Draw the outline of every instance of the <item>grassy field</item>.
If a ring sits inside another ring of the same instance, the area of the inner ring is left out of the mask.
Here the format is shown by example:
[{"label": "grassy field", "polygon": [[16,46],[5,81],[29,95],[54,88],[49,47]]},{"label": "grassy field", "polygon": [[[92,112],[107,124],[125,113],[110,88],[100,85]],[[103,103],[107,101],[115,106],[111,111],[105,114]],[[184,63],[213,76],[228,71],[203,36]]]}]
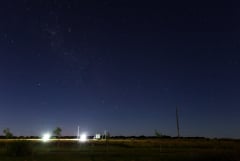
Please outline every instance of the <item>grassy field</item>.
[{"label": "grassy field", "polygon": [[107,141],[94,141],[92,140],[85,143],[81,143],[75,140],[52,140],[49,142],[44,143],[39,140],[0,140],[0,161],[193,161],[240,161],[240,140],[218,140],[196,139],[129,139],[123,140],[115,139],[111,139]]}]

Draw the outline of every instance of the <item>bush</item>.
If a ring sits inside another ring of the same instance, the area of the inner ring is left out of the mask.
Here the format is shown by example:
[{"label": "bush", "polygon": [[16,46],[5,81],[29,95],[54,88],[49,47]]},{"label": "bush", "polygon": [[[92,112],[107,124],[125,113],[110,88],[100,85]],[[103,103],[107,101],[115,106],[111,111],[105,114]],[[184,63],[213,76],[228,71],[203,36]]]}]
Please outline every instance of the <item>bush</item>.
[{"label": "bush", "polygon": [[32,155],[32,148],[29,142],[25,141],[18,141],[14,142],[9,142],[6,147],[6,155],[11,156],[25,156]]}]

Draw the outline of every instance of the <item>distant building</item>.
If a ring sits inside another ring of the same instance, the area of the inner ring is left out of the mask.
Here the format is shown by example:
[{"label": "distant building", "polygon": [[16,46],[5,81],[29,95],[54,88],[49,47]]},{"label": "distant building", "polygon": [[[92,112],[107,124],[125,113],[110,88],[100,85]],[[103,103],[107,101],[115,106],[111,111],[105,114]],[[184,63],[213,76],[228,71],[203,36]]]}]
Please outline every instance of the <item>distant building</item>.
[{"label": "distant building", "polygon": [[98,140],[101,139],[101,134],[96,134],[94,137],[94,139]]}]

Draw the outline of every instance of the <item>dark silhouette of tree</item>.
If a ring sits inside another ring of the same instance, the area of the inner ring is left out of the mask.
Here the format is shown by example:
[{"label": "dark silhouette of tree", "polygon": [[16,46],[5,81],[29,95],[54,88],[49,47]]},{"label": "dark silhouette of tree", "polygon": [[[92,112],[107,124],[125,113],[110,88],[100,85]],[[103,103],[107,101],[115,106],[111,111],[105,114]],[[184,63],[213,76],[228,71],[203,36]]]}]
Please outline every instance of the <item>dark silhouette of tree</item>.
[{"label": "dark silhouette of tree", "polygon": [[57,127],[53,132],[53,134],[57,137],[61,137],[61,135],[62,129],[59,127]]},{"label": "dark silhouette of tree", "polygon": [[155,129],[155,136],[158,137],[162,137],[163,135]]},{"label": "dark silhouette of tree", "polygon": [[3,131],[3,133],[4,133],[6,138],[12,138],[13,136],[13,134],[11,133],[9,128],[5,128]]}]

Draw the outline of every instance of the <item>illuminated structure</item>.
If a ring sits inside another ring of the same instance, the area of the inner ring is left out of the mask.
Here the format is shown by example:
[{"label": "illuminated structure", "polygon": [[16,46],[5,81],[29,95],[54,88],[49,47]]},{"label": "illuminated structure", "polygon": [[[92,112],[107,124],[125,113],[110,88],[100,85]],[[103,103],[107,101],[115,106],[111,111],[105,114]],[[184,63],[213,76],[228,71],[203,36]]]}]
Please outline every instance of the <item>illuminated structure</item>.
[{"label": "illuminated structure", "polygon": [[94,137],[94,139],[98,140],[101,139],[101,134],[96,134]]},{"label": "illuminated structure", "polygon": [[79,141],[82,142],[86,142],[87,140],[87,135],[84,133],[80,135]]},{"label": "illuminated structure", "polygon": [[49,141],[51,137],[50,133],[45,133],[44,135],[43,133],[42,141],[45,142]]}]

